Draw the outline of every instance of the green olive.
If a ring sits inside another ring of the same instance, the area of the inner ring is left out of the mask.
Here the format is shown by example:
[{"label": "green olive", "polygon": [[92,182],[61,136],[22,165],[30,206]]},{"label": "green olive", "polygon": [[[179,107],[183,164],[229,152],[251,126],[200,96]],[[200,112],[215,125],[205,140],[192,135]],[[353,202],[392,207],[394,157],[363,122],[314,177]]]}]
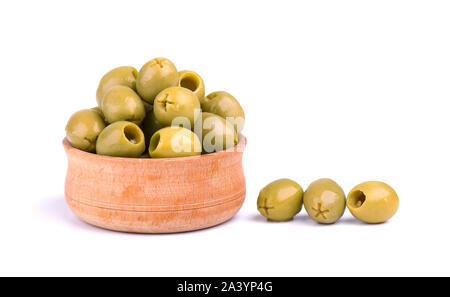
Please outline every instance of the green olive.
[{"label": "green olive", "polygon": [[135,91],[128,87],[122,86],[114,86],[106,93],[103,99],[102,104],[102,110],[104,114],[105,118],[107,122],[112,123],[119,121],[129,121],[135,123],[139,125],[144,119],[146,114],[144,105],[141,99]]},{"label": "green olive", "polygon": [[105,121],[105,117],[102,110],[101,111],[100,107],[96,106],[98,107],[94,107],[90,109],[93,110],[97,112],[104,121]]},{"label": "green olive", "polygon": [[156,120],[156,119],[153,112],[152,111],[148,113],[142,124],[142,129],[145,136],[146,141],[146,145],[148,146],[151,138],[155,132],[163,128],[164,128],[164,126]]},{"label": "green olive", "polygon": [[99,113],[91,109],[84,109],[86,110],[81,110],[73,114],[70,118],[66,126],[66,135],[67,139],[72,146],[81,150],[89,152],[94,152],[96,147],[96,142],[99,135],[105,127],[105,124]]},{"label": "green olive", "polygon": [[133,67],[129,66],[121,66],[113,69],[104,75],[100,81],[96,94],[97,103],[100,108],[102,107],[102,101],[103,97],[108,91],[112,87],[118,85],[126,86],[132,88],[130,89],[136,90],[136,78],[138,74],[137,70]]},{"label": "green olive", "polygon": [[397,212],[399,205],[399,199],[394,189],[385,183],[377,181],[368,181],[355,186],[349,193],[347,197],[347,207],[355,218],[367,223],[382,223],[388,220]]},{"label": "green olive", "polygon": [[244,127],[245,117],[244,111],[238,101],[230,94],[226,92],[222,91],[218,91],[209,94],[202,103],[201,107],[204,112],[208,112],[216,114],[224,118],[225,119],[230,118],[231,121],[234,121],[234,125],[237,132],[240,133]]},{"label": "green olive", "polygon": [[336,222],[344,214],[346,202],[345,199],[345,194],[341,187],[337,183],[332,180],[327,178],[323,178],[315,181],[309,185],[304,194],[303,201],[306,211],[311,218],[319,223],[326,224],[331,224]]},{"label": "green olive", "polygon": [[195,72],[189,70],[179,71],[179,77],[177,86],[183,87],[188,89],[192,91],[198,98],[200,100],[202,100],[205,96],[205,88],[203,79]]},{"label": "green olive", "polygon": [[155,99],[153,109],[156,119],[165,126],[175,125],[174,120],[186,120],[186,126],[188,123],[192,127],[197,113],[200,114],[200,104],[198,99],[193,92],[185,88],[179,87],[170,87],[159,93]]},{"label": "green olive", "polygon": [[260,213],[269,220],[274,221],[287,221],[292,219],[296,214],[300,212],[302,205],[303,190],[299,184],[289,179],[279,179],[267,185],[260,191],[257,203],[257,207]]},{"label": "green olive", "polygon": [[200,104],[202,108],[203,108],[203,107],[206,103],[208,99],[207,98],[205,95],[204,97],[200,98],[199,99]]},{"label": "green olive", "polygon": [[199,155],[201,154],[201,144],[198,136],[188,129],[180,127],[166,127],[154,133],[150,141],[149,149],[149,153],[152,158],[164,158],[185,157]]},{"label": "green olive", "polygon": [[145,150],[145,142],[144,135],[140,128],[134,123],[126,121],[118,121],[107,126],[100,134],[97,140],[97,144],[96,148],[97,154],[120,157],[140,157]]},{"label": "green olive", "polygon": [[143,100],[151,104],[153,104],[154,99],[158,93],[167,88],[172,86],[176,86],[178,82],[178,72],[174,64],[169,60],[165,58],[155,58],[143,65],[139,72],[137,76],[136,87],[139,94]]},{"label": "green olive", "polygon": [[[206,153],[216,152],[220,151],[225,150],[237,144],[237,134],[232,124],[228,122],[220,116],[211,113],[203,112],[201,115],[201,131],[203,150]],[[199,125],[200,119],[198,119],[196,124]]]}]

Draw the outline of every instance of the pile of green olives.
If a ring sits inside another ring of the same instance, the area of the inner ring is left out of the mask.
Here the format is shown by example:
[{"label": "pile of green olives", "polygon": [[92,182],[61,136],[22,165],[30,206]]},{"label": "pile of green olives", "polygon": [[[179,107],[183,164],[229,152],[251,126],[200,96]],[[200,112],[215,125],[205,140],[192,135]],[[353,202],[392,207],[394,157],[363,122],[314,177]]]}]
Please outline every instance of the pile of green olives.
[{"label": "pile of green olives", "polygon": [[224,91],[213,92],[205,97],[205,84],[199,74],[191,70],[178,71],[174,64],[167,58],[154,58],[143,65],[139,71],[130,66],[117,67],[105,74],[100,81],[96,93],[97,107],[78,111],[71,116],[66,126],[66,138],[73,147],[88,152],[117,157],[144,158],[168,158],[194,156],[226,150],[236,145],[245,122],[245,114],[239,102],[230,94]]},{"label": "pile of green olives", "polygon": [[309,217],[320,224],[332,224],[339,220],[347,207],[354,217],[363,222],[373,224],[386,222],[398,211],[399,199],[394,189],[385,183],[377,181],[372,181],[364,182],[354,187],[346,197],[342,188],[334,181],[328,178],[322,178],[311,183],[305,192],[299,184],[292,180],[288,179],[279,179],[267,185],[260,191],[257,202],[257,208],[260,213],[270,221],[288,221],[301,211],[303,204]]}]

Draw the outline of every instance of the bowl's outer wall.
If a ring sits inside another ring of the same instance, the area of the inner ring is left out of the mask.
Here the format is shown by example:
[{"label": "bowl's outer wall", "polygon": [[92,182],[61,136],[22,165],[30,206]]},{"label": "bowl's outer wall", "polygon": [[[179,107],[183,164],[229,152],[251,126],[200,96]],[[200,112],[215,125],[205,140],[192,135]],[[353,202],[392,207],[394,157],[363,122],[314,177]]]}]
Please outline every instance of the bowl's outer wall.
[{"label": "bowl's outer wall", "polygon": [[69,161],[65,186],[66,200],[73,212],[84,221],[103,228],[120,231],[144,233],[166,233],[196,230],[216,225],[228,220],[236,214],[242,205],[245,197],[246,189],[242,163],[242,156],[246,140],[244,136],[234,150],[195,157],[168,159],[134,159],[107,157],[81,151],[70,146],[67,140],[62,141]]}]

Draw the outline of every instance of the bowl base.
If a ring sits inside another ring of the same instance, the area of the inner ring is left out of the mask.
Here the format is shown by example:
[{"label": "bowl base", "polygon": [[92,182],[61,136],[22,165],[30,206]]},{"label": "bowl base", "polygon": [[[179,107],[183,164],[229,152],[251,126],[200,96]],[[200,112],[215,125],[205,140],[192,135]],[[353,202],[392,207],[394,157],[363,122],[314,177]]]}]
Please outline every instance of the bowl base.
[{"label": "bowl base", "polygon": [[89,224],[105,229],[116,231],[134,233],[145,233],[149,234],[156,233],[173,233],[193,231],[207,228],[215,226],[230,220],[239,210],[244,201],[245,193],[236,198],[221,204],[193,209],[170,211],[130,211],[118,210],[89,205],[70,198],[66,194],[66,201],[72,211],[82,220]]}]

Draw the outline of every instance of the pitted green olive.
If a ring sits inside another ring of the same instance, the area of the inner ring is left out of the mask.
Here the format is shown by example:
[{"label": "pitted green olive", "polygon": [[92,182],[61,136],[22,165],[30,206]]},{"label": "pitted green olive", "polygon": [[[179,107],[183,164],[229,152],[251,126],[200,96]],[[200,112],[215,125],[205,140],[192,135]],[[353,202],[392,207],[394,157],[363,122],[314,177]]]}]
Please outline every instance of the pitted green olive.
[{"label": "pitted green olive", "polygon": [[153,104],[154,99],[158,93],[165,89],[169,87],[176,86],[178,82],[178,72],[174,64],[169,60],[165,58],[155,58],[143,65],[138,74],[136,84],[137,91],[143,100],[151,104]]},{"label": "pitted green olive", "polygon": [[155,117],[163,126],[170,126],[173,124],[179,125],[181,123],[174,123],[174,120],[184,122],[185,119],[187,124],[189,124],[191,129],[192,129],[196,115],[201,113],[200,104],[198,99],[193,92],[185,88],[179,87],[170,87],[159,93],[155,99],[153,109]]},{"label": "pitted green olive", "polygon": [[114,86],[106,93],[103,99],[102,104],[102,110],[104,115],[107,122],[112,123],[119,121],[129,121],[135,123],[139,125],[144,119],[146,114],[144,105],[141,99],[134,90],[128,87],[122,86]]},{"label": "pitted green olive", "polygon": [[198,119],[196,124],[199,125],[201,124],[201,131],[203,150],[206,153],[216,152],[220,151],[225,150],[236,145],[238,140],[236,132],[232,124],[227,122],[226,120],[219,116],[211,113],[203,112],[201,115],[202,124]]},{"label": "pitted green olive", "polygon": [[355,186],[349,193],[347,197],[347,207],[355,218],[367,223],[382,223],[388,220],[397,212],[399,205],[399,199],[394,189],[385,183],[377,181],[368,181]]},{"label": "pitted green olive", "polygon": [[327,178],[322,178],[311,183],[304,193],[303,198],[303,203],[308,214],[311,218],[319,223],[326,224],[331,224],[336,222],[344,214],[346,202],[344,192],[338,184],[332,180]]},{"label": "pitted green olive", "polygon": [[81,110],[73,114],[70,118],[66,126],[66,135],[67,139],[72,146],[81,150],[89,152],[94,152],[96,147],[96,142],[99,135],[105,127],[105,124],[99,113],[91,109],[84,109],[86,110]]},{"label": "pitted green olive", "polygon": [[228,93],[223,91],[217,91],[209,94],[204,100],[201,106],[203,111],[213,113],[218,115],[226,119],[230,119],[235,122],[234,126],[237,132],[240,133],[244,127],[245,119],[245,115],[243,110],[241,106],[234,96]]},{"label": "pitted green olive", "polygon": [[257,207],[260,213],[269,220],[276,221],[287,221],[292,219],[296,214],[300,212],[302,206],[303,190],[299,184],[289,179],[279,179],[267,185],[260,191],[257,203]]},{"label": "pitted green olive", "polygon": [[197,135],[191,131],[181,127],[166,127],[154,133],[150,141],[149,148],[149,153],[152,158],[164,158],[185,157],[199,155],[201,154],[201,144]]},{"label": "pitted green olive", "polygon": [[186,88],[190,90],[197,96],[199,100],[202,100],[205,96],[205,87],[203,79],[195,72],[189,70],[179,71],[179,77],[177,86]]},{"label": "pitted green olive", "polygon": [[100,108],[102,107],[101,104],[104,96],[108,91],[112,87],[118,85],[126,86],[136,91],[136,78],[138,74],[137,70],[133,67],[129,66],[122,66],[113,69],[104,75],[100,81],[96,94],[97,103]]},{"label": "pitted green olive", "polygon": [[118,121],[107,126],[100,134],[97,140],[97,144],[96,148],[97,154],[120,157],[140,157],[145,150],[145,142],[144,135],[140,128],[134,123],[126,121]]}]

